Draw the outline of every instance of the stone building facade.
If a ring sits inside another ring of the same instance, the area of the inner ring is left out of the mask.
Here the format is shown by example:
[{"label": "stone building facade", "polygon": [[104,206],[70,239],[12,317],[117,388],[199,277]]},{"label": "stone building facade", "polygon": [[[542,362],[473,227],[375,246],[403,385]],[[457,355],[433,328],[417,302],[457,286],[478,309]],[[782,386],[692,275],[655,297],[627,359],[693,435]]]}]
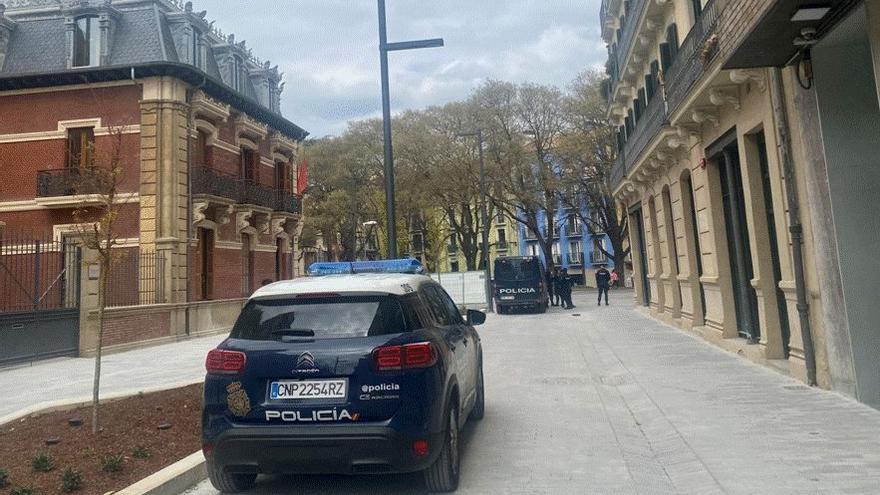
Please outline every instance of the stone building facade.
[{"label": "stone building facade", "polygon": [[[847,300],[840,273],[847,273],[833,246],[840,238],[838,211],[833,211],[834,196],[820,184],[835,181],[831,169],[837,143],[828,142],[829,133],[815,122],[822,100],[819,68],[811,58],[835,29],[863,17],[863,45],[877,57],[880,10],[877,2],[830,2],[820,9],[785,0],[604,0],[602,7],[602,31],[609,48],[609,116],[618,128],[619,157],[611,177],[619,207],[629,213],[637,301],[658,318],[694,332],[722,347],[811,383],[840,391],[880,407],[880,370],[877,366],[880,334],[876,330],[855,332],[839,324],[855,311],[867,318],[861,303],[865,295],[851,291]],[[874,74],[869,72],[873,92],[860,92],[867,119],[874,119],[878,103]],[[876,162],[862,165],[866,190],[878,191]],[[853,235],[845,241],[877,246],[876,227],[869,236]],[[877,261],[862,256],[858,269],[877,274]],[[878,142],[877,126],[865,125],[857,135]],[[855,336],[867,350],[871,358],[857,356]],[[861,61],[871,68],[870,56]],[[866,282],[857,290],[870,290]]]},{"label": "stone building facade", "polygon": [[[151,282],[159,295],[149,301],[182,307],[200,301],[230,301],[233,307],[264,281],[294,276],[302,200],[296,182],[298,146],[308,133],[279,114],[283,85],[278,68],[256,58],[246,44],[219,31],[188,3],[168,0],[8,0],[0,8],[0,171],[0,219],[9,231],[28,231],[59,238],[77,235],[73,211],[94,202],[94,195],[73,185],[92,166],[100,166],[117,147],[124,173],[120,189],[119,249],[137,257],[153,252],[163,260]],[[132,274],[131,282],[144,295],[145,274]],[[180,332],[184,322],[173,320],[167,333]]]}]

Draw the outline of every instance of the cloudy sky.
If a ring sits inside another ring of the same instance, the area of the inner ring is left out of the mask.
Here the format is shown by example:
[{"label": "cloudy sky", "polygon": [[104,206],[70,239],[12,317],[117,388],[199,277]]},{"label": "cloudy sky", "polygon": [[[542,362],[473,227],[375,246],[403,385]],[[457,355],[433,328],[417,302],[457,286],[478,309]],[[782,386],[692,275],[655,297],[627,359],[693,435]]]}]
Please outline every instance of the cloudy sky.
[{"label": "cloudy sky", "polygon": [[[442,37],[446,47],[390,53],[392,111],[423,107],[466,97],[472,88],[489,78],[519,82],[530,81],[564,86],[583,68],[603,65],[607,54],[598,29],[599,0],[387,0],[388,34],[389,42]],[[237,40],[246,40],[256,56],[279,65],[287,81],[282,106],[283,114],[316,137],[342,132],[348,121],[381,115],[376,0],[195,0],[195,10],[207,9],[209,15],[225,33],[234,33]]]}]

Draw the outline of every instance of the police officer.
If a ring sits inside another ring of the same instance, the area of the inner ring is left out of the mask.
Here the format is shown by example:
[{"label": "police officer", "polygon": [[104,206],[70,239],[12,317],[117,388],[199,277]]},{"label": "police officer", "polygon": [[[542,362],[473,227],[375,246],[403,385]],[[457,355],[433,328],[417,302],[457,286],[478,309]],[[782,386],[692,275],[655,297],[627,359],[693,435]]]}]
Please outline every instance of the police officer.
[{"label": "police officer", "polygon": [[558,289],[562,299],[562,303],[565,309],[572,309],[575,307],[572,302],[572,293],[573,279],[569,276],[566,268],[562,268],[558,277],[559,283]]},{"label": "police officer", "polygon": [[595,274],[595,277],[598,290],[598,305],[601,306],[603,292],[604,294],[606,307],[608,304],[608,295],[611,279],[611,275],[604,264]]},{"label": "police officer", "polygon": [[559,306],[561,299],[560,272],[558,267],[554,267],[551,277],[550,291],[550,295],[552,306]]}]

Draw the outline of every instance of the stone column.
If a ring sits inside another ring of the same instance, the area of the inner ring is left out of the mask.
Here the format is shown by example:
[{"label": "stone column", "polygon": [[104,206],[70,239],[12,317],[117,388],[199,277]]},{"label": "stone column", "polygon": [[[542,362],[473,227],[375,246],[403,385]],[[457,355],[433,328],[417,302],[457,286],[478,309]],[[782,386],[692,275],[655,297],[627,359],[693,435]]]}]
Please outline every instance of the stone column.
[{"label": "stone column", "polygon": [[187,242],[187,173],[187,121],[186,86],[183,82],[171,77],[157,77],[144,80],[144,95],[141,104],[141,212],[140,223],[141,231],[140,244],[141,252],[159,252],[164,260],[157,282],[157,290],[161,291],[161,301],[168,303],[185,303],[187,276],[186,256]]}]

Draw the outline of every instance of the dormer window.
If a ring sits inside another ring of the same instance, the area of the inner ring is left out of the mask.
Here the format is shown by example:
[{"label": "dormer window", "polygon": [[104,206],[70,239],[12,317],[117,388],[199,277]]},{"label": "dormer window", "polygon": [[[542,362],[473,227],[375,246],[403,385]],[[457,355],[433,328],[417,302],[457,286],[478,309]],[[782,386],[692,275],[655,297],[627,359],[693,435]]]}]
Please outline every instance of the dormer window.
[{"label": "dormer window", "polygon": [[192,35],[192,44],[191,48],[192,56],[192,62],[194,66],[198,68],[202,68],[203,66],[202,51],[201,53],[202,33],[198,30],[193,28]]},{"label": "dormer window", "polygon": [[233,56],[232,82],[233,88],[238,91],[243,91],[244,85],[244,64],[242,59],[238,56]]},{"label": "dormer window", "polygon": [[84,16],[76,19],[73,34],[73,67],[83,67],[96,66],[100,64],[100,58],[101,30],[99,24],[99,20],[97,16]]}]

